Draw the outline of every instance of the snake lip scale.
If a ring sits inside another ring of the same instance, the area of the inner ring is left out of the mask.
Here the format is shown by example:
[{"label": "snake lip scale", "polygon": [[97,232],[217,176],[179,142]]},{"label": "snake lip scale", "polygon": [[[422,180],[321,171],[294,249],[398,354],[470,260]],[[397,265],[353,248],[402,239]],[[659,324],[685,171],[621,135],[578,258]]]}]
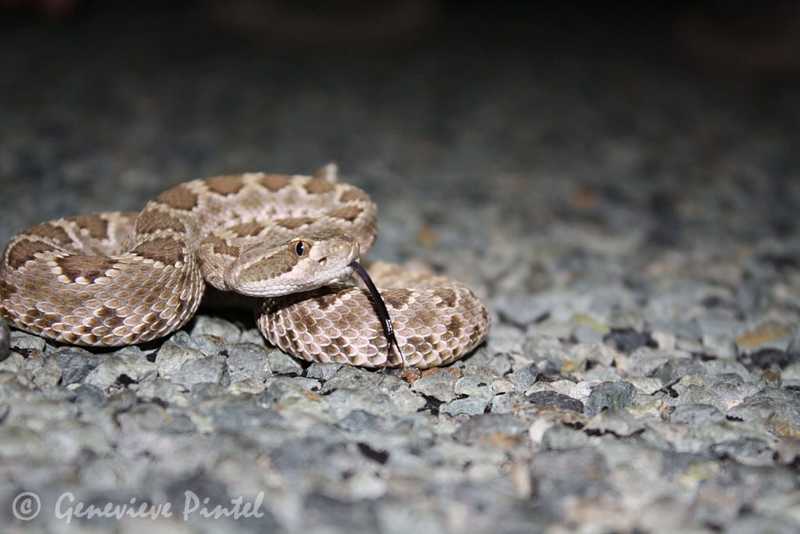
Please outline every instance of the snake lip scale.
[{"label": "snake lip scale", "polygon": [[[310,176],[255,172],[199,179],[177,184],[147,203],[140,212],[107,212],[74,216],[44,222],[20,232],[10,240],[0,260],[0,314],[15,327],[60,342],[84,346],[111,347],[142,343],[163,337],[182,327],[193,317],[207,286],[260,298],[255,322],[267,341],[298,358],[310,361],[343,363],[367,367],[430,367],[449,364],[469,353],[485,339],[490,325],[488,310],[466,285],[421,268],[374,261],[366,272],[359,261],[377,238],[377,206],[363,190],[338,180],[336,165],[329,165]],[[353,274],[359,275],[364,287],[354,284]]]}]

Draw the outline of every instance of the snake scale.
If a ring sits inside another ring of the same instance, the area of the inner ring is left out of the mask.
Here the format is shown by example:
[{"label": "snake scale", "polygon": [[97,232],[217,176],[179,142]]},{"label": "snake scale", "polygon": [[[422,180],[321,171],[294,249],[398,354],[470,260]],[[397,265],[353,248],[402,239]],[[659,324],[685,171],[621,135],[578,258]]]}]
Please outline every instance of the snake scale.
[{"label": "snake scale", "polygon": [[379,290],[395,331],[388,333],[376,310],[376,297],[353,279],[353,262],[368,251],[377,236],[377,206],[363,190],[337,180],[335,166],[329,165],[311,176],[254,173],[220,176],[178,184],[147,203],[141,213],[109,212],[58,219],[39,224],[12,237],[0,262],[0,314],[20,329],[63,343],[101,348],[148,342],[179,329],[195,315],[207,285],[261,299],[257,306],[257,326],[269,342],[296,357],[309,361],[346,363],[364,367],[409,366],[425,368],[453,363],[484,340],[490,324],[487,310],[471,290],[459,282],[423,270],[376,262],[368,271]]}]

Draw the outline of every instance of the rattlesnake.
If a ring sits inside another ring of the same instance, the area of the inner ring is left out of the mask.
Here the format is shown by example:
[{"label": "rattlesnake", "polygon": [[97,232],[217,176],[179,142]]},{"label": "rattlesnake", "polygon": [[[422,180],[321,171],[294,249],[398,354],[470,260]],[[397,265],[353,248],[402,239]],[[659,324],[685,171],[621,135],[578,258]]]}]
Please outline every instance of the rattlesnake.
[{"label": "rattlesnake", "polygon": [[140,213],[109,212],[58,219],[36,225],[14,236],[6,248],[0,264],[0,314],[18,328],[64,343],[101,347],[136,344],[162,337],[182,327],[195,313],[207,285],[259,298],[257,323],[261,332],[272,344],[301,359],[373,367],[409,365],[423,368],[451,363],[477,346],[486,336],[489,326],[487,309],[467,286],[427,271],[376,262],[369,270],[383,297],[391,322],[380,320],[380,300],[352,282],[353,262],[369,249],[376,237],[377,207],[363,190],[336,180],[335,166],[326,166],[313,176],[254,173],[222,176],[180,183],[151,200]]}]

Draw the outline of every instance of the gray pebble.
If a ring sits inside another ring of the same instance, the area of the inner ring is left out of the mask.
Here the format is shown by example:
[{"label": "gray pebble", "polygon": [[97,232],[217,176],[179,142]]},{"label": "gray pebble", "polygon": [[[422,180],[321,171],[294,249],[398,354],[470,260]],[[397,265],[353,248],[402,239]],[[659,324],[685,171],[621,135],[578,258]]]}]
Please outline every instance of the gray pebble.
[{"label": "gray pebble", "polygon": [[588,444],[589,438],[583,431],[560,425],[554,425],[545,431],[541,444],[544,449],[554,450],[575,449],[583,447]]},{"label": "gray pebble", "polygon": [[138,347],[126,347],[119,351],[101,358],[99,365],[90,371],[86,379],[86,383],[105,390],[119,381],[124,385],[130,381],[137,382],[157,373],[157,365],[149,361],[144,353]]},{"label": "gray pebble", "polygon": [[306,370],[306,375],[307,377],[325,381],[329,380],[335,376],[337,372],[341,369],[343,364],[335,363],[328,363],[312,362]]},{"label": "gray pebble", "polygon": [[553,391],[544,390],[534,392],[526,396],[529,403],[539,406],[555,408],[583,413],[584,409],[584,405],[581,401],[560,393]]},{"label": "gray pebble", "polygon": [[579,324],[574,329],[572,334],[578,343],[586,344],[601,343],[605,334],[587,325]]},{"label": "gray pebble", "polygon": [[272,349],[267,355],[267,362],[269,368],[273,374],[284,375],[301,375],[303,371],[303,367],[297,360],[285,353],[277,349]]},{"label": "gray pebble", "polygon": [[620,381],[618,382],[605,382],[593,387],[586,404],[586,411],[587,415],[594,415],[605,409],[612,411],[623,409],[631,403],[635,395],[635,387],[629,382]]},{"label": "gray pebble", "polygon": [[182,364],[180,368],[169,376],[169,380],[175,383],[187,387],[191,387],[198,384],[221,384],[226,368],[226,362],[224,357],[220,356],[209,356],[198,359],[191,359]]},{"label": "gray pebble", "polygon": [[5,360],[10,355],[11,339],[12,334],[6,321],[0,318],[0,361]]},{"label": "gray pebble", "polygon": [[527,400],[523,394],[516,392],[510,392],[496,395],[492,398],[490,412],[494,414],[506,414],[513,413],[514,411],[527,404]]},{"label": "gray pebble", "polygon": [[376,390],[379,387],[385,376],[378,372],[368,370],[351,366],[343,366],[335,376],[327,381],[323,387],[323,393],[339,389],[343,390],[366,391]]},{"label": "gray pebble", "polygon": [[525,339],[524,333],[517,328],[501,324],[493,327],[489,332],[487,342],[487,350],[489,354],[519,354],[522,349],[522,345]]},{"label": "gray pebble", "polygon": [[189,348],[174,337],[164,343],[157,352],[155,361],[159,375],[163,378],[170,379],[180,371],[183,365],[190,361],[202,359],[206,357],[204,353],[194,348]]},{"label": "gray pebble", "polygon": [[501,377],[510,372],[512,367],[512,357],[505,353],[493,354],[484,347],[482,347],[464,361],[465,374],[473,369],[480,370],[476,372],[483,372],[490,371],[494,376]]},{"label": "gray pebble", "polygon": [[194,321],[191,331],[191,337],[196,338],[199,336],[211,336],[219,338],[223,340],[227,343],[237,343],[242,335],[240,329],[233,324],[223,319],[202,315],[198,315]]},{"label": "gray pebble", "polygon": [[87,350],[75,347],[61,347],[56,350],[55,357],[58,364],[62,371],[61,384],[65,386],[70,384],[82,382],[100,363],[102,357],[98,355],[88,352]]},{"label": "gray pebble", "polygon": [[490,398],[493,394],[491,386],[492,376],[469,375],[461,378],[456,381],[454,385],[454,394],[461,396],[461,395],[485,398]]},{"label": "gray pebble", "polygon": [[232,383],[252,379],[258,382],[263,382],[271,373],[268,363],[266,350],[261,346],[250,343],[239,343],[228,348],[227,366],[230,379]]},{"label": "gray pebble", "polygon": [[428,372],[414,382],[411,387],[412,391],[437,399],[443,402],[450,402],[456,398],[455,386],[456,382],[459,378],[458,374],[454,372],[454,369],[435,369]]},{"label": "gray pebble", "polygon": [[191,338],[191,346],[205,355],[210,356],[218,355],[227,349],[228,343],[224,338],[214,335],[200,334],[202,335],[196,335]]},{"label": "gray pebble", "polygon": [[535,383],[539,375],[539,373],[535,366],[529,364],[528,366],[522,367],[514,371],[510,376],[511,381],[514,385],[515,389],[520,392],[525,392]]},{"label": "gray pebble", "polygon": [[74,391],[76,404],[84,412],[98,409],[105,404],[106,398],[102,390],[95,386],[88,384],[80,384]]},{"label": "gray pebble", "polygon": [[453,400],[441,406],[440,411],[453,416],[462,415],[476,415],[484,413],[489,403],[490,398],[478,396],[480,397],[470,397]]},{"label": "gray pebble", "polygon": [[725,415],[715,407],[707,404],[684,404],[676,407],[670,415],[670,421],[674,423],[693,425],[715,424],[725,420]]},{"label": "gray pebble", "polygon": [[523,355],[531,361],[538,363],[547,361],[553,363],[559,368],[561,364],[569,359],[569,354],[561,342],[556,338],[548,336],[532,336],[527,338],[523,346]]},{"label": "gray pebble", "polygon": [[471,444],[477,443],[491,436],[498,434],[502,434],[515,437],[521,436],[527,432],[530,425],[514,415],[500,414],[482,414],[470,418],[459,426],[453,436],[458,441],[462,443]]},{"label": "gray pebble", "polygon": [[11,332],[11,339],[10,344],[12,348],[23,351],[36,350],[41,352],[45,351],[46,343],[43,338],[24,332],[15,330]]}]

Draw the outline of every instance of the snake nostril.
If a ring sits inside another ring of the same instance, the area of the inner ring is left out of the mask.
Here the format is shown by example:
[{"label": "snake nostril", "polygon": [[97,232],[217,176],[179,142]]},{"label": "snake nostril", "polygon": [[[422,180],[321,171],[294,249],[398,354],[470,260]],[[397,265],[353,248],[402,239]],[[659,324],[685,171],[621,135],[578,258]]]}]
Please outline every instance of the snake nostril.
[{"label": "snake nostril", "polygon": [[323,257],[318,260],[319,264],[323,266],[325,265],[327,261],[327,257]]}]

